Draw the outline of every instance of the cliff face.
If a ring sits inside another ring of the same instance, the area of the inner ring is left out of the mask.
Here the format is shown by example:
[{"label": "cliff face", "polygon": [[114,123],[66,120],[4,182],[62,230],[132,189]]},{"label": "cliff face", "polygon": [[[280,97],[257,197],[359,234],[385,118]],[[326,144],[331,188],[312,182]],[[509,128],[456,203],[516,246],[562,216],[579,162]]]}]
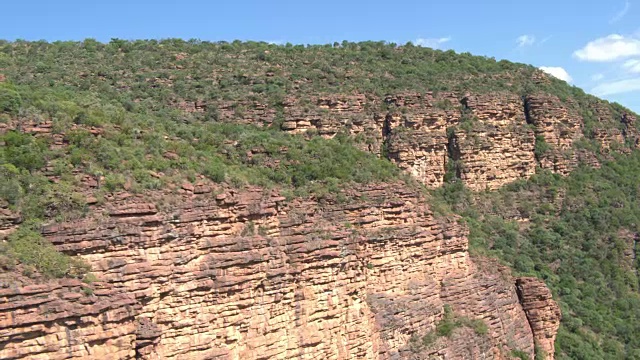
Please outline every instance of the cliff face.
[{"label": "cliff face", "polygon": [[[565,101],[551,95],[535,94],[523,98],[507,93],[498,93],[479,95],[428,92],[424,93],[403,93],[380,98],[363,94],[318,96],[311,98],[287,98],[283,105],[283,123],[277,124],[274,120],[274,113],[269,111],[267,116],[262,105],[253,105],[254,110],[232,114],[224,111],[226,121],[255,123],[264,126],[280,126],[282,130],[296,134],[319,135],[329,139],[341,133],[352,136],[360,148],[389,159],[428,187],[439,188],[447,177],[456,176],[473,190],[496,189],[515,180],[529,178],[539,167],[566,176],[580,163],[599,167],[595,154],[576,145],[583,139],[586,120],[578,110],[580,106],[570,99]],[[589,108],[594,124],[591,135],[603,152],[611,151],[628,152],[627,143],[636,148],[640,136],[635,128],[635,118],[629,114],[615,114],[605,103],[593,103]]]},{"label": "cliff face", "polygon": [[425,94],[405,94],[386,97],[385,102],[389,108],[389,112],[385,116],[385,127],[382,135],[386,144],[386,156],[404,170],[429,187],[435,188],[443,184],[448,162],[448,136],[447,129],[458,124],[460,115],[454,106],[458,101],[454,93],[442,93],[434,96],[432,92]]},{"label": "cliff face", "polygon": [[[539,306],[533,311],[527,307],[529,293],[544,292],[544,285],[537,282],[531,291],[527,282],[518,283],[505,272],[495,272],[497,265],[469,259],[466,230],[453,219],[445,220],[434,217],[422,196],[398,184],[374,185],[348,191],[346,203],[299,200],[287,201],[276,192],[256,188],[242,193],[205,186],[186,186],[179,198],[157,193],[143,198],[122,194],[110,200],[106,207],[93,209],[95,216],[84,221],[45,226],[43,234],[66,253],[78,254],[90,263],[102,283],[84,284],[69,279],[46,285],[6,282],[0,293],[1,318],[0,357],[9,359],[34,357],[57,359],[79,358],[148,359],[208,358],[231,359],[304,358],[358,359],[423,358],[507,358],[512,350],[521,350],[533,356],[534,344],[552,339],[559,314]],[[479,331],[463,326],[429,344],[414,342],[432,331],[443,318],[445,304],[451,308],[455,316],[474,319],[486,325],[488,331]]]},{"label": "cliff face", "polygon": [[555,351],[555,337],[560,324],[560,319],[561,315],[559,306],[553,301],[550,291],[540,279],[528,277],[518,278],[516,282],[517,290],[522,305],[529,319],[536,343],[545,358],[552,359]]},{"label": "cliff face", "polygon": [[85,284],[78,280],[68,279],[37,284],[28,279],[16,279],[16,274],[9,273],[0,275],[0,357],[4,359],[86,359],[90,358],[103,359],[129,359],[135,357],[135,345],[141,338],[136,336],[136,320],[140,307],[135,298],[104,283]]},{"label": "cliff face", "polygon": [[[42,283],[28,279],[5,277],[0,283],[0,357],[12,359],[38,356],[51,359],[83,358],[144,359],[215,358],[225,359],[310,358],[326,357],[336,359],[508,358],[514,349],[533,356],[535,347],[552,359],[560,313],[544,283],[530,278],[513,279],[506,270],[486,260],[469,258],[466,230],[454,220],[439,219],[426,207],[427,198],[399,184],[370,186],[348,191],[344,202],[308,199],[287,200],[275,191],[255,188],[240,192],[205,183],[184,184],[179,194],[152,192],[140,198],[123,192],[108,198],[104,207],[91,200],[91,216],[81,221],[53,224],[41,230],[63,252],[83,257],[101,281],[88,285],[71,279]],[[538,93],[522,98],[504,93],[485,95],[427,92],[398,94],[382,98],[360,94],[289,98],[276,110],[259,102],[216,104],[218,120],[278,127],[285,132],[330,138],[343,134],[352,137],[357,147],[386,158],[430,188],[441,187],[448,177],[456,177],[473,190],[495,189],[513,181],[530,177],[539,167],[565,176],[581,162],[599,167],[595,154],[578,146],[588,126],[603,153],[637,147],[639,137],[633,115],[616,113],[598,103],[589,106],[590,120],[578,111],[578,104]],[[20,131],[50,138],[52,149],[68,146],[63,134],[52,134],[52,122],[22,122]],[[456,319],[467,319],[448,336],[434,336],[439,323],[446,321],[446,308],[450,306]],[[5,208],[0,210],[0,237],[13,232],[20,218]],[[175,105],[187,112],[206,112],[213,104],[200,102]],[[86,175],[84,185],[96,188],[95,179]],[[92,127],[85,129],[98,138],[103,130]],[[486,332],[472,325],[485,324]]]},{"label": "cliff face", "polygon": [[535,173],[536,163],[534,155],[535,139],[533,132],[527,125],[521,99],[512,95],[500,94],[489,96],[473,96],[465,97],[462,101],[465,108],[467,118],[463,124],[454,131],[453,144],[454,151],[453,156],[459,163],[459,171],[461,180],[469,187],[476,190],[495,189],[507,183],[520,179],[529,177]]},{"label": "cliff face", "polygon": [[562,102],[557,97],[551,96],[531,96],[526,99],[525,106],[527,108],[529,120],[535,127],[536,136],[550,148],[539,156],[539,161],[541,167],[563,175],[567,174],[577,166],[577,159],[576,154],[573,148],[574,142],[582,137],[582,128],[583,124],[582,119],[574,108],[576,106],[570,101]]}]

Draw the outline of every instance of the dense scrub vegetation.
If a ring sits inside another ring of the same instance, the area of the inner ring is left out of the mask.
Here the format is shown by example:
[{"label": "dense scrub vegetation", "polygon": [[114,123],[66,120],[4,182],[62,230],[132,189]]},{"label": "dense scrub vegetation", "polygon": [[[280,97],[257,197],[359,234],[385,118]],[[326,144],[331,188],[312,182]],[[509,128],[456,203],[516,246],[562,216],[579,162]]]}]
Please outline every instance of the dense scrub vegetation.
[{"label": "dense scrub vegetation", "polygon": [[[81,106],[94,104],[97,97],[108,100],[110,105],[139,113],[154,113],[179,120],[204,117],[215,120],[215,109],[205,114],[186,114],[174,111],[174,105],[180,101],[253,99],[276,107],[288,95],[302,96],[323,93],[364,93],[382,96],[389,93],[408,91],[451,91],[481,93],[496,91],[508,91],[519,94],[541,91],[583,103],[595,100],[578,88],[569,86],[563,81],[550,77],[549,82],[537,83],[530,80],[537,69],[531,66],[490,58],[414,46],[410,43],[401,46],[384,42],[337,43],[325,45],[276,45],[263,42],[211,42],[179,39],[126,41],[114,39],[107,44],[88,39],[82,42],[0,42],[0,68],[13,83],[37,90],[53,87],[59,97],[72,92],[74,100],[79,90],[86,92]],[[13,90],[0,88],[0,107],[17,110],[21,98]],[[97,114],[86,113],[84,120],[96,125],[108,121]]]},{"label": "dense scrub vegetation", "polygon": [[[387,161],[355,149],[352,139],[342,135],[330,140],[289,135],[279,130],[277,123],[283,120],[282,104],[288,96],[364,93],[380,96],[397,92],[434,90],[482,93],[503,90],[522,95],[540,91],[573,100],[582,110],[588,139],[596,121],[585,105],[598,100],[557,79],[539,83],[533,82],[534,67],[465,54],[381,42],[343,43],[322,46],[276,45],[252,42],[215,43],[177,40],[124,41],[115,39],[106,45],[90,39],[82,42],[0,42],[0,73],[7,79],[0,83],[0,126],[9,129],[0,135],[0,207],[20,215],[21,228],[0,245],[0,268],[11,269],[19,262],[50,276],[78,276],[87,268],[58,253],[38,235],[38,226],[45,222],[82,218],[87,212],[87,177],[98,183],[89,193],[100,201],[117,191],[169,190],[185,181],[195,182],[201,175],[214,182],[240,187],[250,184],[281,187],[286,194],[315,196],[340,201],[338,189],[352,183],[386,181],[403,176]],[[640,358],[640,300],[638,296],[638,261],[633,258],[640,219],[637,179],[640,175],[640,155],[636,153],[604,164],[602,169],[581,168],[566,179],[545,172],[496,192],[472,194],[450,173],[449,183],[431,198],[460,214],[470,226],[472,252],[498,257],[519,273],[543,277],[561,303],[564,317],[556,346],[559,359]],[[261,127],[221,121],[217,102],[243,104],[246,99],[276,108],[274,127]],[[446,336],[455,326],[469,326],[485,332],[483,326],[448,317],[432,336]],[[40,137],[20,131],[24,125],[51,121],[51,136]],[[210,104],[204,112],[181,111],[179,103],[204,101]],[[52,146],[55,134],[64,138],[63,146]],[[535,150],[540,155],[548,149],[539,141]]]},{"label": "dense scrub vegetation", "polygon": [[562,309],[563,318],[556,345],[557,359],[640,359],[640,296],[638,292],[640,261],[636,257],[640,217],[639,188],[637,180],[640,176],[640,154],[635,152],[629,156],[620,156],[614,161],[606,162],[601,169],[579,168],[566,178],[543,172],[526,181],[519,181],[497,191],[474,194],[455,181],[436,191],[433,200],[447,202],[455,212],[459,213],[470,227],[470,244],[473,254],[489,255],[501,259],[519,274],[537,276],[544,279],[553,291]]}]

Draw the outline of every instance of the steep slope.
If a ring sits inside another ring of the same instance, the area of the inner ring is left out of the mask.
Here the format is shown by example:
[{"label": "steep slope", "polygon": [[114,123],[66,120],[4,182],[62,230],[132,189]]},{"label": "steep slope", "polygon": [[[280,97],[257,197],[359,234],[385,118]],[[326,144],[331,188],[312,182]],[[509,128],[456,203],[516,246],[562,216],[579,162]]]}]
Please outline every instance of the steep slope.
[{"label": "steep slope", "polygon": [[[45,353],[48,358],[101,357],[111,351],[113,358],[219,358],[223,359],[302,358],[407,358],[420,354],[425,357],[468,358],[475,356],[506,358],[512,349],[533,355],[534,339],[551,353],[560,314],[552,312],[555,302],[532,313],[524,312],[531,306],[525,298],[521,306],[515,290],[515,280],[509,275],[492,272],[491,265],[469,260],[465,232],[456,222],[434,219],[423,198],[399,183],[363,187],[346,193],[347,202],[319,204],[308,200],[287,201],[276,192],[255,188],[242,192],[219,188],[218,194],[185,192],[169,210],[160,211],[153,205],[139,201],[158,200],[168,194],[149,194],[144,198],[129,196],[94,211],[109,214],[106,219],[92,218],[43,228],[43,234],[66,253],[80,254],[110,288],[97,287],[90,295],[65,287],[60,298],[70,303],[82,301],[78,309],[49,298],[36,303],[18,300],[32,294],[22,289],[4,290],[5,300],[15,315],[5,320],[3,359]],[[457,316],[466,316],[471,324],[455,329],[452,334],[431,344],[410,347],[410,336],[424,336],[443,320],[445,305]],[[529,324],[540,321],[552,329],[547,335],[531,330]],[[99,301],[108,295],[113,300],[125,292],[131,297],[100,307]],[[525,294],[538,286],[519,280]],[[39,320],[32,311],[56,314]],[[43,329],[28,326],[44,322],[48,325]],[[109,329],[112,322],[118,323],[117,331]],[[69,312],[59,313],[60,306],[66,306]],[[90,306],[96,311],[82,314]],[[94,328],[98,321],[103,330]]]},{"label": "steep slope", "polygon": [[[567,296],[546,272],[525,268],[498,248],[477,230],[492,224],[490,217],[468,216],[478,202],[506,185],[555,174],[565,176],[585,165],[598,168],[619,155],[633,153],[639,137],[635,115],[620,106],[601,101],[527,66],[462,54],[373,42],[327,46],[274,46],[261,43],[209,43],[175,40],[98,43],[89,39],[83,42],[21,42],[0,44],[0,130],[2,134],[0,236],[9,240],[2,244],[4,267],[2,357],[17,358],[43,353],[50,358],[101,357],[113,353],[113,358],[318,358],[390,358],[552,356],[560,313],[547,288],[530,274],[549,280],[558,295]],[[589,331],[566,321],[560,332],[578,344],[588,340],[600,355],[633,356],[636,343],[608,328],[598,329],[579,312],[581,303],[561,300],[563,312],[586,323]],[[491,253],[516,269],[518,277],[484,257],[469,258],[465,221],[470,222],[473,254]],[[527,218],[502,203],[490,209],[504,220]],[[581,347],[558,346],[560,356],[581,357]],[[637,292],[637,278],[635,285],[615,294],[620,301]],[[611,352],[603,344],[611,339],[628,350]],[[38,273],[51,277],[76,277],[85,281],[43,280]],[[557,257],[536,259],[536,266],[549,266]],[[634,302],[618,317],[638,311]],[[637,231],[627,225],[624,235],[631,239]],[[92,266],[88,276],[77,258]],[[530,197],[537,207],[547,198]],[[536,238],[522,226],[522,237]],[[625,263],[629,269],[635,260],[630,254]],[[15,279],[18,271],[34,277]],[[545,244],[536,250],[553,253]],[[436,204],[437,216],[426,203]],[[424,188],[438,189],[430,196]]]},{"label": "steep slope", "polygon": [[563,325],[560,329],[556,346],[558,358],[600,359],[605,358],[636,358],[640,355],[637,334],[640,299],[639,292],[637,248],[639,216],[637,179],[640,172],[638,152],[626,156],[617,155],[615,161],[604,161],[600,169],[581,167],[565,178],[546,172],[535,175],[530,181],[519,181],[495,192],[473,193],[456,184],[451,184],[440,190],[437,196],[461,214],[470,226],[470,238],[472,253],[498,257],[512,265],[517,274],[536,276],[543,279],[555,291],[563,316]]}]

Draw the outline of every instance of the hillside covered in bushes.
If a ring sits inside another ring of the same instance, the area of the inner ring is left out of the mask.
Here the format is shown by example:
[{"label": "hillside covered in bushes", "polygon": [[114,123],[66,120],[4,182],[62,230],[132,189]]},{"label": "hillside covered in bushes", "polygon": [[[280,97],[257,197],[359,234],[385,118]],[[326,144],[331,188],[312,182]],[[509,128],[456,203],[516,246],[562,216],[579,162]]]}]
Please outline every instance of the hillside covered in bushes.
[{"label": "hillside covered in bushes", "polygon": [[[287,199],[309,197],[329,203],[348,201],[341,193],[354,185],[401,181],[425,194],[440,217],[455,216],[470,229],[469,241],[473,256],[497,258],[516,274],[540,277],[549,285],[564,314],[556,343],[557,359],[640,359],[640,302],[637,253],[640,219],[639,191],[640,155],[629,134],[635,134],[638,124],[626,119],[636,116],[618,104],[609,104],[544,73],[531,66],[447,51],[380,42],[340,43],[320,46],[280,45],[252,42],[211,42],[172,40],[113,41],[105,44],[89,39],[82,42],[0,42],[0,239],[0,265],[3,271],[19,271],[33,276],[86,278],[88,267],[78,260],[62,254],[40,236],[42,226],[91,216],[92,206],[109,202],[122,192],[137,194],[160,190],[170,197],[188,184],[202,182],[240,189],[250,186],[280,190]],[[428,110],[462,114],[459,122],[446,128],[441,137],[449,145],[470,138],[478,149],[488,146],[479,139],[458,135],[490,130],[470,109],[468,102],[449,101],[451,92],[467,99],[501,94],[510,99],[525,99],[520,111],[528,114],[528,96],[544,94],[569,105],[581,119],[580,137],[558,156],[589,153],[588,161],[578,156],[568,176],[542,167],[551,148],[530,121],[512,131],[524,133],[536,141],[528,144],[535,173],[495,190],[472,191],[463,178],[465,164],[449,152],[442,186],[428,187],[393,164],[402,155],[388,139],[410,142],[416,129],[392,130],[392,114],[398,101],[390,95],[427,92],[434,99]],[[320,119],[347,114],[352,108],[330,97],[336,94],[362,100],[348,122],[358,133],[340,130],[343,123],[330,123],[337,130],[331,133]],[[287,131],[292,107],[308,115],[315,131]],[[611,146],[602,133],[623,139]],[[597,110],[607,113],[611,121],[603,122]],[[334,102],[323,108],[326,97]]]}]

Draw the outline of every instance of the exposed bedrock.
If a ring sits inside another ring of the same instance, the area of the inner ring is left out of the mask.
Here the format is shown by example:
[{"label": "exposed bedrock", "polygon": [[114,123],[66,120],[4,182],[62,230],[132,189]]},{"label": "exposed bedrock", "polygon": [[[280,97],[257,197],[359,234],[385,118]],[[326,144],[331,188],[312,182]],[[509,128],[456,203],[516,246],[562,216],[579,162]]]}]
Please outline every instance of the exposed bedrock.
[{"label": "exposed bedrock", "polygon": [[[536,334],[524,308],[516,290],[515,279],[491,261],[469,258],[466,230],[454,218],[447,220],[434,217],[422,196],[399,183],[367,186],[347,193],[347,203],[319,203],[310,199],[287,201],[276,192],[255,188],[240,193],[225,188],[213,193],[166,198],[160,209],[155,204],[160,196],[124,196],[95,211],[95,217],[83,221],[46,226],[42,233],[64,252],[79,255],[90,263],[101,282],[86,285],[76,280],[63,280],[47,285],[7,282],[0,291],[0,358],[10,359],[36,357],[44,359],[93,358],[141,359],[339,359],[486,358],[505,359],[516,348],[533,356]],[[483,322],[488,331],[479,333],[465,326],[456,329],[450,337],[440,337],[430,345],[416,348],[411,341],[432,332],[443,317],[445,305],[451,308],[455,316]]]}]

